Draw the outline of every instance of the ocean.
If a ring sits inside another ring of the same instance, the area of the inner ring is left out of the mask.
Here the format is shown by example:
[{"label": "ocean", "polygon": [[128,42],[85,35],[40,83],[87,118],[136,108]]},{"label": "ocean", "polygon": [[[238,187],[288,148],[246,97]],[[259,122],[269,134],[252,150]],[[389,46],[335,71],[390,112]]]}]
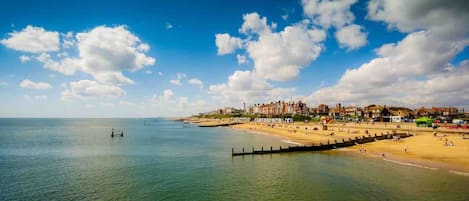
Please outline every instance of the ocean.
[{"label": "ocean", "polygon": [[[446,171],[415,167],[363,156],[339,150],[311,153],[292,153],[250,156],[231,156],[231,148],[236,150],[275,146],[296,146],[271,136],[247,133],[226,128],[202,128],[184,125],[180,122],[158,119],[11,119],[5,118],[0,120],[0,200],[469,200],[469,177],[450,173]],[[124,131],[124,137],[117,136],[112,139],[110,135],[112,128]]]}]

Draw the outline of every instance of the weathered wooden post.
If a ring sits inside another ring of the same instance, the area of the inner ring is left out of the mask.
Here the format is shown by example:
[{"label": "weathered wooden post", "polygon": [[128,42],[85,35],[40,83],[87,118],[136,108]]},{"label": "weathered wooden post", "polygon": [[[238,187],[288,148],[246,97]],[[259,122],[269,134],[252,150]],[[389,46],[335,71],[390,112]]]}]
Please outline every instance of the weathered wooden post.
[{"label": "weathered wooden post", "polygon": [[254,152],[254,147],[252,147],[252,152]]},{"label": "weathered wooden post", "polygon": [[263,147],[262,145],[261,150],[263,153]]},{"label": "weathered wooden post", "polygon": [[345,141],[346,140],[342,139],[342,142],[345,143]]},{"label": "weathered wooden post", "polygon": [[232,156],[234,153],[234,148],[232,148]]},{"label": "weathered wooden post", "polygon": [[242,149],[242,153],[244,153],[244,146]]},{"label": "weathered wooden post", "polygon": [[272,151],[273,150],[271,145],[270,150]]}]

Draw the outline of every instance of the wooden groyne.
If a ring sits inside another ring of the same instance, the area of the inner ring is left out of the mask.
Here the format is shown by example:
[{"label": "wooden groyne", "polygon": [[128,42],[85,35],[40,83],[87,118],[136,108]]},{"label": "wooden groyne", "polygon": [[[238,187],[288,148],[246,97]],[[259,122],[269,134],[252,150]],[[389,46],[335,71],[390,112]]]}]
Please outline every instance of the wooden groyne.
[{"label": "wooden groyne", "polygon": [[233,125],[242,124],[239,122],[233,122],[229,123],[223,123],[213,124],[207,125],[199,124],[199,127],[224,127]]},{"label": "wooden groyne", "polygon": [[255,150],[254,148],[246,152],[243,147],[241,152],[236,152],[232,147],[232,156],[249,155],[274,154],[273,153],[297,152],[318,151],[322,151],[335,149],[340,148],[353,146],[359,144],[363,144],[373,142],[378,140],[391,139],[395,137],[401,138],[405,138],[413,136],[412,134],[402,133],[396,134],[388,134],[376,135],[372,136],[372,135],[356,137],[355,138],[343,139],[340,141],[335,140],[331,143],[329,140],[327,144],[322,143],[306,146],[290,146],[283,148],[280,145],[279,149],[273,149],[273,147],[267,148],[265,150],[263,146],[260,150]]}]

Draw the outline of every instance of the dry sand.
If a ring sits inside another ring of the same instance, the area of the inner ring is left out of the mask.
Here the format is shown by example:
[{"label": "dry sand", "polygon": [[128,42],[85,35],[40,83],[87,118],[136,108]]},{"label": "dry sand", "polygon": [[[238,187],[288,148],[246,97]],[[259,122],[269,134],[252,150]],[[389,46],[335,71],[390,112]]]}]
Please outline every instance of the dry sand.
[{"label": "dry sand", "polygon": [[[323,130],[321,125],[314,123],[275,124],[273,127],[266,123],[258,123],[250,122],[231,126],[234,128],[248,131],[265,133],[277,136],[294,142],[308,145],[320,143],[326,143],[328,140],[332,142],[335,140],[340,141],[343,139],[366,135],[366,130],[370,134],[392,133],[395,130],[400,133],[409,132],[415,136],[403,139],[397,142],[392,140],[384,140],[352,147],[346,150],[372,157],[379,157],[389,161],[394,162],[422,167],[436,168],[469,173],[469,139],[462,139],[461,132],[467,132],[469,138],[469,130],[437,129],[437,137],[433,136],[434,132],[432,128],[419,128],[411,123],[391,123],[385,124],[381,123],[371,124],[340,123],[328,125],[328,130]],[[452,142],[455,146],[445,146],[446,139],[448,143]],[[366,152],[359,150],[365,148]],[[396,128],[398,124],[401,128]]]}]

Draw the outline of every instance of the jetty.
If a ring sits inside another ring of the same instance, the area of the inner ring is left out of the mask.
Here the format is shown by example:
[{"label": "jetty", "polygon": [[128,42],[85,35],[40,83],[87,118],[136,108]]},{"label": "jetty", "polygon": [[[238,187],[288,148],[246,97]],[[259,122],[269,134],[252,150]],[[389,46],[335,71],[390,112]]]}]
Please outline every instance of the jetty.
[{"label": "jetty", "polygon": [[383,134],[379,135],[375,134],[374,136],[370,134],[371,135],[365,136],[358,136],[354,138],[343,139],[340,141],[335,140],[331,142],[315,144],[310,145],[298,146],[290,146],[283,148],[280,145],[279,149],[274,149],[272,146],[265,149],[262,146],[261,149],[254,149],[254,146],[250,151],[246,151],[243,147],[241,152],[235,152],[234,148],[232,148],[232,156],[254,155],[258,155],[279,153],[300,152],[323,151],[341,148],[354,146],[355,145],[368,143],[380,140],[393,139],[406,138],[414,135],[407,133],[396,133],[394,134]]}]

